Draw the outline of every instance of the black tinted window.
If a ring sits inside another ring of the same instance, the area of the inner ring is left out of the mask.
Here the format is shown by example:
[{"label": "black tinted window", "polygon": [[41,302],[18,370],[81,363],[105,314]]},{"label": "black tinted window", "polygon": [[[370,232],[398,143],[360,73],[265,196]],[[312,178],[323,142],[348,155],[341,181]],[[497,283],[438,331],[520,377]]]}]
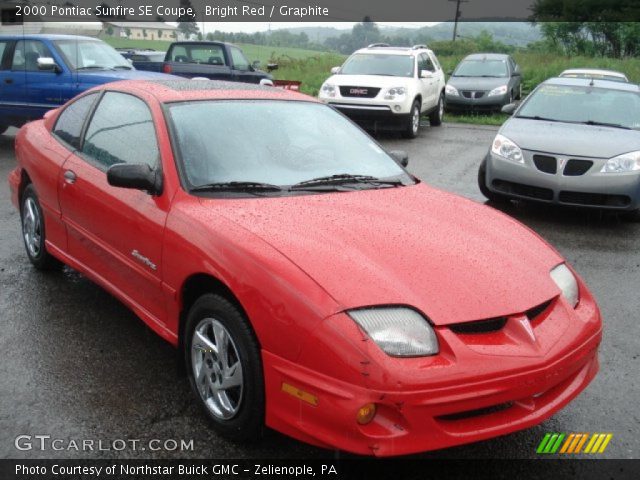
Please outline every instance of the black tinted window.
[{"label": "black tinted window", "polygon": [[82,128],[85,120],[90,110],[93,103],[97,97],[97,94],[89,94],[78,99],[65,108],[58,118],[55,126],[53,132],[56,136],[76,149],[79,148]]},{"label": "black tinted window", "polygon": [[159,155],[154,126],[150,110],[143,101],[131,95],[114,92],[107,92],[98,105],[88,128],[83,146],[83,153],[98,166],[105,169],[114,164],[121,163],[145,163],[154,168],[157,164]]}]

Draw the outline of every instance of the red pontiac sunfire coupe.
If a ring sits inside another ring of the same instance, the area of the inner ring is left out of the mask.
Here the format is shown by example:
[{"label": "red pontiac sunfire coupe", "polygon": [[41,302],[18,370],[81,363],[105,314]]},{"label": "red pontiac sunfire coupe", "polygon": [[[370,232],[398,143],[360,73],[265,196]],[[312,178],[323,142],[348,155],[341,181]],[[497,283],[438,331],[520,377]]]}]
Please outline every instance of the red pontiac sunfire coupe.
[{"label": "red pontiac sunfire coupe", "polygon": [[182,351],[193,391],[217,431],[236,440],[256,440],[267,426],[314,445],[382,456],[405,454],[482,440],[535,425],[561,409],[587,386],[598,370],[597,350],[601,337],[601,321],[597,305],[582,281],[552,247],[519,223],[488,207],[427,186],[405,171],[406,156],[388,153],[341,114],[301,94],[265,87],[194,80],[177,81],[112,83],[93,89],[21,129],[16,138],[17,167],[9,176],[13,202],[20,210],[26,252],[35,267],[45,269],[67,264],[98,283],[135,311],[146,324]]}]

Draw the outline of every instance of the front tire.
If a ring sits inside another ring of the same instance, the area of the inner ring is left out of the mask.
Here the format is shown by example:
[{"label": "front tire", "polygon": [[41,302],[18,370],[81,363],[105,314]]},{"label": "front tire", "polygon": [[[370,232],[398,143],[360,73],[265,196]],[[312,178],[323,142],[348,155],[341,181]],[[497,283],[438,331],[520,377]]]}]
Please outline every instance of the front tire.
[{"label": "front tire", "polygon": [[490,202],[497,203],[508,203],[509,199],[508,197],[498,193],[496,193],[489,189],[486,182],[486,161],[483,161],[479,168],[478,173],[478,185],[481,192]]},{"label": "front tire", "polygon": [[412,139],[417,137],[419,132],[420,126],[420,102],[416,99],[413,104],[411,110],[405,129],[402,134],[402,137]]},{"label": "front tire", "polygon": [[47,252],[45,244],[46,236],[44,217],[35,189],[31,183],[25,189],[22,195],[21,202],[21,210],[22,234],[27,255],[31,263],[39,270],[51,270],[60,269],[63,265],[61,262]]},{"label": "front tire", "polygon": [[441,93],[439,99],[436,109],[429,115],[429,118],[431,126],[439,126],[442,124],[444,113],[444,105],[445,101],[443,92]]},{"label": "front tire", "polygon": [[197,300],[190,309],[186,318],[184,352],[190,384],[195,395],[211,421],[213,428],[221,435],[234,441],[246,442],[257,441],[262,437],[264,427],[265,405],[264,380],[259,346],[252,329],[242,312],[232,303],[221,295],[205,294]]}]

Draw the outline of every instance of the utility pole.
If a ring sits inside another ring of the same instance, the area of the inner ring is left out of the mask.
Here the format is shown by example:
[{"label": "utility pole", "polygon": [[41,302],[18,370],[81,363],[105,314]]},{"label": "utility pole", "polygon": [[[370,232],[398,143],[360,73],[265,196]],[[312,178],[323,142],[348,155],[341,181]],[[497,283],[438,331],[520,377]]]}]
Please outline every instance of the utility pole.
[{"label": "utility pole", "polygon": [[456,42],[455,41],[457,37],[457,33],[458,21],[461,14],[460,8],[460,4],[463,3],[468,3],[469,0],[448,0],[451,2],[456,2],[456,8],[454,24],[453,36],[452,41]]}]

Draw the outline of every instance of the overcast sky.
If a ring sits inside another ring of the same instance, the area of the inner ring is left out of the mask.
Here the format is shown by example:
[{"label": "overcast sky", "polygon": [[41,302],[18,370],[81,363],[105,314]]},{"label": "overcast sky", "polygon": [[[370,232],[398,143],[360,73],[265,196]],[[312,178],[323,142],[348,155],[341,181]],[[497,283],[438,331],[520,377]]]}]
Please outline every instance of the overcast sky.
[{"label": "overcast sky", "polygon": [[[351,29],[356,22],[277,22],[270,23],[264,22],[198,22],[198,25],[203,33],[212,32],[216,30],[231,32],[243,32],[250,33],[268,30],[270,25],[272,30],[287,28],[306,27],[331,27],[348,30]],[[376,22],[378,25],[416,28],[429,25],[433,25],[440,22],[418,22],[414,23],[402,22]]]}]

